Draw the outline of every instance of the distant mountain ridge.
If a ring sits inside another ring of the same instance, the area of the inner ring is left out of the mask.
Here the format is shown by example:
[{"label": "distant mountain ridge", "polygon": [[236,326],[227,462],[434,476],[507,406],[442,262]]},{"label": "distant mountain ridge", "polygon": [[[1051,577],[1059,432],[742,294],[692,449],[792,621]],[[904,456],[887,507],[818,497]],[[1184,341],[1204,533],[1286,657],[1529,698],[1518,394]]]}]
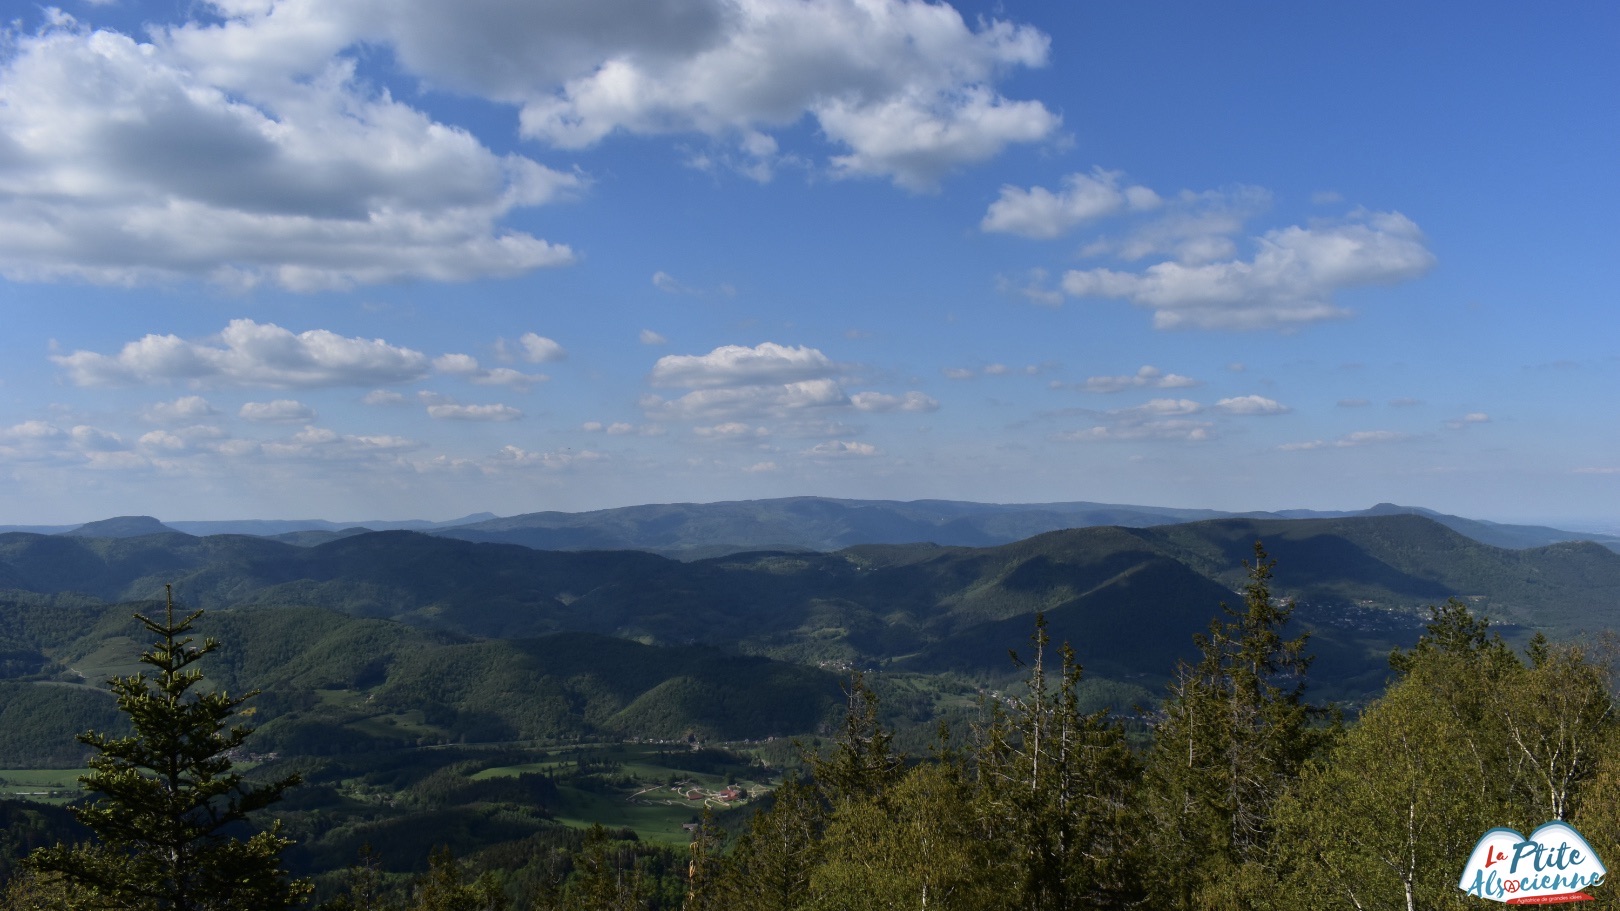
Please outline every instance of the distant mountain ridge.
[{"label": "distant mountain ridge", "polygon": [[1274,591],[1301,602],[1301,622],[1316,630],[1325,678],[1363,692],[1381,687],[1388,650],[1416,636],[1424,606],[1458,596],[1493,618],[1563,636],[1620,627],[1620,554],[1592,542],[1566,542],[1515,551],[1478,542],[1421,515],[1401,514],[1324,519],[1221,519],[1144,528],[1113,526],[1060,530],[995,547],[973,548],[929,544],[863,545],[830,553],[766,551],[684,562],[640,551],[551,551],[399,531],[358,534],[310,548],[240,535],[109,538],[0,534],[0,587],[49,597],[86,596],[108,602],[160,599],[167,582],[188,606],[210,609],[312,607],[476,637],[525,638],[564,632],[595,633],[664,646],[706,644],[809,665],[875,663],[929,671],[952,667],[1006,669],[1005,649],[1040,611],[1048,615],[1054,639],[1074,641],[1083,663],[1112,680],[1166,674],[1243,584],[1243,562],[1260,539],[1280,565]]},{"label": "distant mountain ridge", "polygon": [[317,520],[159,521],[150,517],[126,517],[78,526],[0,526],[0,532],[65,533],[83,537],[117,537],[166,531],[195,535],[236,534],[271,538],[308,547],[369,531],[411,530],[482,543],[509,543],[542,550],[641,550],[689,560],[757,550],[829,552],[864,544],[932,543],[949,546],[987,547],[1007,544],[1050,531],[1098,526],[1149,527],[1215,519],[1326,519],[1364,516],[1421,515],[1482,543],[1516,550],[1572,541],[1593,541],[1620,552],[1620,536],[1576,532],[1542,526],[1504,524],[1447,515],[1429,509],[1384,503],[1359,511],[1290,510],[1246,513],[1089,502],[997,504],[942,500],[899,501],[795,497],[759,500],[641,505],[575,513],[551,511],[503,517],[482,513],[442,522],[414,520],[343,523]]}]

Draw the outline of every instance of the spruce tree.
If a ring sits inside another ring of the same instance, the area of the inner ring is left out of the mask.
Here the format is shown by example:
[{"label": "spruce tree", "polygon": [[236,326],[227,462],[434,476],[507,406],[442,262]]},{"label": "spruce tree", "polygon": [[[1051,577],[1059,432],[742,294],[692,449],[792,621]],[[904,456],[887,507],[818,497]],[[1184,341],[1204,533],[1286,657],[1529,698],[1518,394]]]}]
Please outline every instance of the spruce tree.
[{"label": "spruce tree", "polygon": [[1162,873],[1147,882],[1156,904],[1170,909],[1251,907],[1256,891],[1265,890],[1273,830],[1273,810],[1283,791],[1324,739],[1312,721],[1317,712],[1304,701],[1307,637],[1284,638],[1294,605],[1272,599],[1270,585],[1274,563],[1257,540],[1240,611],[1223,606],[1228,619],[1214,621],[1208,634],[1194,638],[1203,656],[1195,666],[1181,665],[1157,721],[1154,745],[1147,758],[1142,803],[1150,830],[1145,843],[1149,857]]},{"label": "spruce tree", "polygon": [[212,638],[195,647],[189,634],[201,610],[176,621],[171,590],[161,623],[138,613],[134,617],[158,639],[139,659],[154,670],[108,681],[121,711],[130,717],[133,734],[118,738],[92,731],[78,738],[96,751],[80,784],[96,799],[72,810],[96,837],[93,842],[40,849],[29,857],[32,868],[42,873],[58,875],[68,888],[72,907],[162,911],[271,911],[296,905],[311,891],[308,883],[290,878],[281,867],[281,852],[292,843],[279,834],[279,823],[244,839],[239,836],[251,814],[271,805],[300,780],[295,774],[266,784],[251,784],[232,770],[231,753],[241,747],[253,728],[233,723],[245,713],[237,711],[257,691],[238,696],[196,689],[204,674],[193,665],[220,645]]},{"label": "spruce tree", "polygon": [[978,809],[985,840],[1001,847],[1012,881],[1013,908],[1047,911],[1124,907],[1140,901],[1128,860],[1135,835],[1127,805],[1137,768],[1120,725],[1107,710],[1080,713],[1078,688],[1083,672],[1068,642],[1059,648],[1060,666],[1056,689],[1051,692],[1045,662],[1049,641],[1044,616],[1037,615],[1025,694],[1011,701],[1011,711],[993,705],[989,723],[980,730],[977,753]]}]

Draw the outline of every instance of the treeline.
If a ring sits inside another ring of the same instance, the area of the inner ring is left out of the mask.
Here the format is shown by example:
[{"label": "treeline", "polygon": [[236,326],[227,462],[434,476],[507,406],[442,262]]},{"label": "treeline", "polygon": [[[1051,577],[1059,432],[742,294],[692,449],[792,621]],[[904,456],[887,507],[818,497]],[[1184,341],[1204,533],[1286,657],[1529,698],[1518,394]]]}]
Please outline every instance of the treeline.
[{"label": "treeline", "polygon": [[[1082,671],[1068,645],[1054,646],[1040,621],[1022,660],[1027,675],[1017,694],[991,699],[969,731],[943,731],[926,757],[903,756],[879,719],[877,698],[858,674],[851,681],[842,729],[827,754],[808,757],[809,775],[783,782],[769,807],[729,833],[706,814],[688,851],[645,845],[628,832],[549,830],[459,859],[441,850],[414,880],[386,874],[366,847],[353,868],[326,876],[322,895],[297,880],[278,887],[283,907],[316,902],[327,911],[551,911],[865,911],[1056,911],[1135,908],[1167,911],[1461,909],[1479,901],[1456,887],[1472,846],[1491,827],[1528,831],[1549,820],[1568,820],[1611,863],[1620,857],[1620,730],[1612,705],[1612,656],[1603,641],[1553,645],[1538,635],[1522,657],[1459,601],[1437,606],[1415,647],[1392,654],[1390,687],[1350,722],[1306,700],[1307,641],[1288,634],[1292,607],[1271,597],[1272,564],[1257,544],[1242,602],[1196,639],[1199,660],[1181,665],[1143,736],[1116,712],[1082,710]],[[73,870],[57,849],[37,876],[14,876],[0,902],[2,911],[64,907],[71,883],[44,874]],[[538,777],[501,784],[543,801],[551,783]],[[1620,888],[1598,885],[1594,908],[1620,907]],[[270,864],[284,843],[264,845],[261,859]]]},{"label": "treeline", "polygon": [[[1133,754],[1119,718],[1077,712],[1074,694],[1081,673],[1064,647],[1050,685],[1046,637],[1037,631],[1025,693],[997,708],[960,749],[943,744],[929,761],[908,762],[893,753],[865,689],[856,684],[845,734],[831,757],[815,762],[813,780],[788,784],[732,843],[708,827],[696,841],[689,909],[944,909],[1056,911],[1085,908],[1218,909],[1460,909],[1479,901],[1456,888],[1469,852],[1486,830],[1502,825],[1526,832],[1551,819],[1569,820],[1611,863],[1620,858],[1620,740],[1612,705],[1609,655],[1588,643],[1554,647],[1538,636],[1522,659],[1459,601],[1437,607],[1417,647],[1391,656],[1393,683],[1350,725],[1304,702],[1305,640],[1283,636],[1291,608],[1270,599],[1270,565],[1258,548],[1243,606],[1197,641],[1203,659],[1182,667],[1153,723],[1152,745]],[[1597,908],[1620,906],[1614,888],[1596,887]],[[651,907],[625,894],[617,907]]]}]

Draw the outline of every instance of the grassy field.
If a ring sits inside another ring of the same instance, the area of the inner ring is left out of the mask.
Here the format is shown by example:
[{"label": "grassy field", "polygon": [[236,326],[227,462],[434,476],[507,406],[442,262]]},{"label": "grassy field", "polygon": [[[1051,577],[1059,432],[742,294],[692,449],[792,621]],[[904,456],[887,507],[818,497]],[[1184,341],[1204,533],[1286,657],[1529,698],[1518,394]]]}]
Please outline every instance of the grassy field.
[{"label": "grassy field", "polygon": [[87,773],[88,769],[0,769],[0,796],[10,797],[51,804],[62,805],[83,794],[78,781],[79,776]]},{"label": "grassy field", "polygon": [[[706,807],[718,814],[747,816],[760,798],[774,789],[776,782],[765,770],[748,762],[750,757],[737,753],[737,762],[691,762],[692,752],[679,747],[639,744],[617,744],[559,749],[531,762],[485,769],[469,776],[476,780],[533,773],[548,774],[556,778],[561,801],[554,818],[567,825],[583,828],[596,824],[630,828],[644,841],[683,845],[691,839],[683,824],[696,822]],[[740,789],[748,796],[726,800],[719,795],[730,786]],[[695,764],[714,767],[702,771],[682,767]]]}]

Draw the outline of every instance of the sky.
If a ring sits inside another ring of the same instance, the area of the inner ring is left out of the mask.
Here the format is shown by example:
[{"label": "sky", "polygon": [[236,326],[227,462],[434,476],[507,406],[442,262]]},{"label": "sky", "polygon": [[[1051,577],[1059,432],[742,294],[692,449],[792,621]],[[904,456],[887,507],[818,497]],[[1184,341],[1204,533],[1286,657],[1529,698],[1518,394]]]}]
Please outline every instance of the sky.
[{"label": "sky", "polygon": [[1235,510],[1356,509],[1387,501],[1484,519],[1620,529],[1620,95],[1620,6],[1609,2],[1347,3],[833,0],[77,0],[57,7],[3,0],[0,70],[0,524],[64,524],[138,513],[173,520],[258,518],[405,519],[794,496],[1018,502],[1090,501]]}]

